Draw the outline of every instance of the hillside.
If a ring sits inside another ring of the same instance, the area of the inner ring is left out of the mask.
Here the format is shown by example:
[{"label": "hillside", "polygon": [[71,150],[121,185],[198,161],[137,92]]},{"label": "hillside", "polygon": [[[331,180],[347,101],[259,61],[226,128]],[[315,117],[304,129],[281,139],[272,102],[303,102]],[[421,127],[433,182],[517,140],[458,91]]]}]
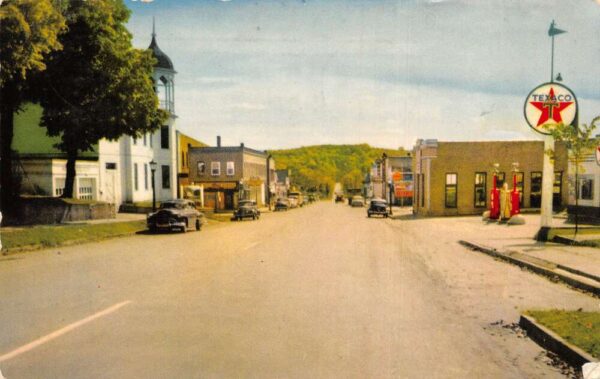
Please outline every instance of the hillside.
[{"label": "hillside", "polygon": [[272,151],[277,169],[291,169],[292,183],[305,189],[316,188],[323,190],[327,187],[333,190],[333,184],[337,182],[342,183],[345,188],[357,188],[361,186],[364,177],[373,161],[381,157],[384,152],[391,156],[402,156],[408,153],[403,149],[395,150],[372,147],[367,144],[357,145],[324,145],[310,146],[292,149]]}]

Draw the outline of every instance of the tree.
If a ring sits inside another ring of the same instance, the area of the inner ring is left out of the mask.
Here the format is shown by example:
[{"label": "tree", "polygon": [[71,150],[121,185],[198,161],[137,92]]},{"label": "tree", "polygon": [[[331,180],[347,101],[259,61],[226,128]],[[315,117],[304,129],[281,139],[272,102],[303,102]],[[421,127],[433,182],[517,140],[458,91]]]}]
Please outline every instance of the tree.
[{"label": "tree", "polygon": [[2,211],[11,213],[15,193],[12,174],[12,151],[11,147],[13,138],[14,114],[20,110],[20,106],[28,99],[28,89],[30,82],[30,74],[46,70],[45,58],[49,52],[62,48],[57,36],[65,27],[64,19],[58,11],[52,4],[50,0],[8,0],[0,3],[0,40],[2,44],[0,51],[0,170],[1,196],[1,207]]},{"label": "tree", "polygon": [[61,142],[55,146],[67,154],[67,172],[63,197],[73,197],[74,180],[76,175],[75,164],[80,152],[90,151],[100,139],[116,140],[123,135],[136,136],[153,131],[160,127],[169,115],[158,107],[158,100],[154,90],[152,75],[154,60],[150,51],[134,49],[131,43],[131,35],[125,27],[130,12],[121,0],[91,0],[87,1],[67,1],[63,12],[67,21],[68,31],[59,37],[64,49],[51,53],[47,61],[47,68],[40,77],[40,92],[39,101],[43,108],[42,125],[46,127],[48,135],[61,137]]},{"label": "tree", "polygon": [[[568,154],[569,160],[575,168],[575,236],[577,235],[579,218],[578,202],[579,196],[579,172],[583,170],[582,163],[589,154],[594,151],[598,144],[597,139],[593,137],[593,133],[596,128],[596,123],[600,121],[600,116],[594,118],[590,124],[584,124],[578,127],[577,126],[565,125],[562,123],[551,125],[546,128],[556,141],[560,141],[565,143],[568,150]],[[549,155],[553,152],[547,152]]]}]

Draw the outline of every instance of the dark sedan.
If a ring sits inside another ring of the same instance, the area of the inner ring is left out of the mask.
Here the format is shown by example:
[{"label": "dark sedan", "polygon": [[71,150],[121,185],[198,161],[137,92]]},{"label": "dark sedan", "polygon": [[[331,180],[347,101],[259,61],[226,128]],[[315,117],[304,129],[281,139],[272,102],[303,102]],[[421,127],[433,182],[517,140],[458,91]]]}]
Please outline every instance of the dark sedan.
[{"label": "dark sedan", "polygon": [[380,215],[383,217],[387,218],[389,215],[387,207],[387,203],[385,200],[381,199],[372,199],[369,206],[367,213],[369,218],[373,215]]},{"label": "dark sedan", "polygon": [[244,218],[251,218],[254,220],[260,218],[260,212],[257,207],[256,202],[252,200],[241,200],[238,205],[238,208],[234,212],[234,220],[241,220]]},{"label": "dark sedan", "polygon": [[198,231],[201,230],[203,214],[197,210],[193,201],[181,199],[176,199],[162,202],[160,208],[157,212],[150,213],[147,218],[147,224],[149,231],[153,233],[162,230],[166,230],[170,231],[177,230],[184,232],[188,229],[194,229]]}]

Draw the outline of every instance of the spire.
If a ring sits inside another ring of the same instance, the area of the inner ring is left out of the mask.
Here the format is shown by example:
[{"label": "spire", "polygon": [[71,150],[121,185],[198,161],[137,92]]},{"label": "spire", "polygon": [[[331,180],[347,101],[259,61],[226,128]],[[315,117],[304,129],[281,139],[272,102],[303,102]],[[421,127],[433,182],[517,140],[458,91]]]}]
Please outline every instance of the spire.
[{"label": "spire", "polygon": [[152,37],[154,38],[156,37],[155,28],[155,17],[153,16],[152,32]]}]

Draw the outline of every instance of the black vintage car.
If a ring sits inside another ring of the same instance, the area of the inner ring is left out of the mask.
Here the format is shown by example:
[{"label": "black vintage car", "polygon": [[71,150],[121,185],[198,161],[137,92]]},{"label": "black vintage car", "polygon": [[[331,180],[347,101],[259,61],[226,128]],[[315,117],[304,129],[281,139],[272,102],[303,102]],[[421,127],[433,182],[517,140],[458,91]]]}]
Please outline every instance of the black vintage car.
[{"label": "black vintage car", "polygon": [[367,213],[369,218],[373,215],[380,215],[386,218],[389,216],[386,200],[382,199],[379,199],[375,198],[370,201],[370,204]]},{"label": "black vintage car", "polygon": [[276,200],[275,207],[274,206],[275,211],[285,211],[289,210],[290,206],[290,203],[288,199],[286,198],[280,198]]},{"label": "black vintage car", "polygon": [[234,216],[233,214],[235,220],[241,220],[244,218],[251,218],[254,220],[260,218],[260,212],[257,207],[256,202],[252,200],[240,200],[237,208],[234,212]]},{"label": "black vintage car", "polygon": [[161,230],[169,230],[167,231],[178,230],[184,233],[187,229],[200,230],[203,222],[203,214],[197,210],[194,202],[189,200],[180,199],[176,199],[162,202],[160,208],[157,212],[150,213],[147,218],[147,225],[150,232],[154,233]]}]

